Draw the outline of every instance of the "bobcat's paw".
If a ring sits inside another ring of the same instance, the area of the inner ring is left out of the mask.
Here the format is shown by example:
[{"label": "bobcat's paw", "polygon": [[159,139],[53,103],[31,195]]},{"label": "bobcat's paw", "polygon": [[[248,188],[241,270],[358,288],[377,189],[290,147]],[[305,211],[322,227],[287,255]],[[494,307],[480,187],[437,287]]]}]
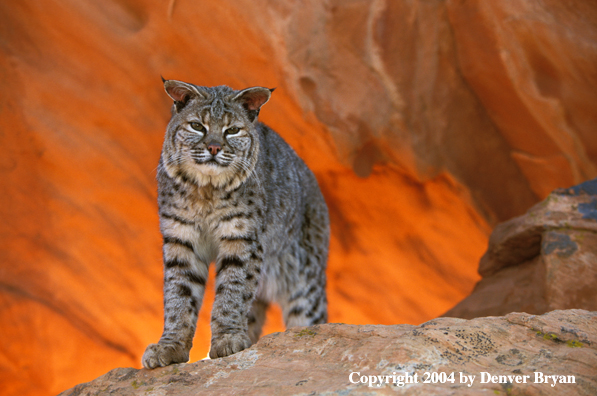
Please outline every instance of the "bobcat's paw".
[{"label": "bobcat's paw", "polygon": [[171,364],[180,363],[186,363],[189,359],[189,351],[180,344],[151,344],[147,347],[142,359],[142,363],[145,368],[152,369],[158,367],[163,367]]},{"label": "bobcat's paw", "polygon": [[212,338],[211,347],[209,354],[210,358],[214,359],[220,357],[224,357],[241,351],[251,346],[251,341],[246,333],[237,333],[233,334],[223,334],[216,338]]}]

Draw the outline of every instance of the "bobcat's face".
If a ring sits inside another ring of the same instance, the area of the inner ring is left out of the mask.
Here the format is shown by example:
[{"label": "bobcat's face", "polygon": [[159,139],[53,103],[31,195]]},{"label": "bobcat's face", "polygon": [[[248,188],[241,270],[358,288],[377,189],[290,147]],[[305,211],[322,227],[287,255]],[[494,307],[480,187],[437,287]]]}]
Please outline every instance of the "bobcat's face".
[{"label": "bobcat's face", "polygon": [[204,88],[170,80],[165,82],[167,92],[175,101],[173,108],[173,115],[168,128],[162,156],[163,165],[171,177],[178,177],[189,179],[201,186],[211,184],[215,187],[239,186],[251,173],[256,162],[259,150],[259,141],[255,126],[255,120],[261,105],[268,100],[271,91],[265,88],[252,88],[242,91],[235,91],[227,87]]},{"label": "bobcat's face", "polygon": [[173,131],[174,137],[173,148],[184,164],[183,168],[189,173],[199,173],[206,176],[216,177],[221,176],[231,176],[239,171],[249,169],[252,165],[250,160],[252,155],[256,155],[258,150],[258,141],[253,124],[246,117],[242,117],[242,108],[235,109],[234,103],[226,103],[222,101],[216,104],[203,102],[197,98],[188,104],[188,110],[181,112],[176,119],[177,128]]}]

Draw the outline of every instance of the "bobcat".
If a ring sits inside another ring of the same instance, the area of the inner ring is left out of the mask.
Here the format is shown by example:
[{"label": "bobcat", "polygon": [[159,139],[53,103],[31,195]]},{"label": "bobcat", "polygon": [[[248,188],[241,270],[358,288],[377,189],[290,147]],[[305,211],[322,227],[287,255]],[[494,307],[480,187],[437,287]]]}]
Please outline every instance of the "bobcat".
[{"label": "bobcat", "polygon": [[164,283],[164,330],[159,342],[148,346],[142,358],[143,367],[150,368],[188,361],[205,287],[210,263],[214,261],[216,273],[215,296],[211,320],[211,358],[224,357],[243,350],[258,340],[269,302],[275,302],[281,305],[286,327],[327,323],[326,272],[329,238],[329,220],[327,207],[314,175],[286,142],[276,132],[256,120],[261,107],[269,100],[273,89],[254,87],[236,91],[226,86],[202,87],[175,80],[164,80],[165,91],[173,99],[172,116],[167,128],[157,174],[160,227],[163,239]]}]

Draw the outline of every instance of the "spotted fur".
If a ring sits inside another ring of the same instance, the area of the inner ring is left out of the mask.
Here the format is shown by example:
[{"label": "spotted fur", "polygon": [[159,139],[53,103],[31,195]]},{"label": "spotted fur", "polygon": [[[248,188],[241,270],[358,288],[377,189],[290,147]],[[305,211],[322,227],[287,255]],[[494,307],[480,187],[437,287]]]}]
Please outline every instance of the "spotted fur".
[{"label": "spotted fur", "polygon": [[329,240],[328,210],[314,175],[286,142],[275,132],[256,120],[261,106],[268,101],[273,90],[257,87],[236,91],[224,86],[209,88],[170,80],[164,82],[166,91],[174,102],[158,168],[158,195],[160,226],[163,238],[164,280],[164,330],[159,342],[148,346],[142,360],[144,367],[150,368],[188,361],[208,274],[208,266],[214,261],[216,272],[216,292],[211,321],[212,332],[210,358],[223,357],[243,350],[259,339],[268,304],[273,301],[281,306],[286,327],[327,323],[327,303],[325,289],[325,273]]}]

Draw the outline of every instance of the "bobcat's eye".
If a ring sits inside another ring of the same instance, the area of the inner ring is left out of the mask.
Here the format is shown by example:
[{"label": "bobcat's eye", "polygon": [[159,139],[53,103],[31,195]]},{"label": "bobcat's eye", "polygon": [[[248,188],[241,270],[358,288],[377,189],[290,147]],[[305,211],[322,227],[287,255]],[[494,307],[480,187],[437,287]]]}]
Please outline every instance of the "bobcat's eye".
[{"label": "bobcat's eye", "polygon": [[225,136],[229,136],[238,134],[240,130],[240,128],[236,127],[232,127],[227,129],[226,130],[224,133]]},{"label": "bobcat's eye", "polygon": [[197,131],[201,132],[205,132],[206,129],[205,128],[201,123],[197,122],[191,122],[190,124],[191,128]]}]

